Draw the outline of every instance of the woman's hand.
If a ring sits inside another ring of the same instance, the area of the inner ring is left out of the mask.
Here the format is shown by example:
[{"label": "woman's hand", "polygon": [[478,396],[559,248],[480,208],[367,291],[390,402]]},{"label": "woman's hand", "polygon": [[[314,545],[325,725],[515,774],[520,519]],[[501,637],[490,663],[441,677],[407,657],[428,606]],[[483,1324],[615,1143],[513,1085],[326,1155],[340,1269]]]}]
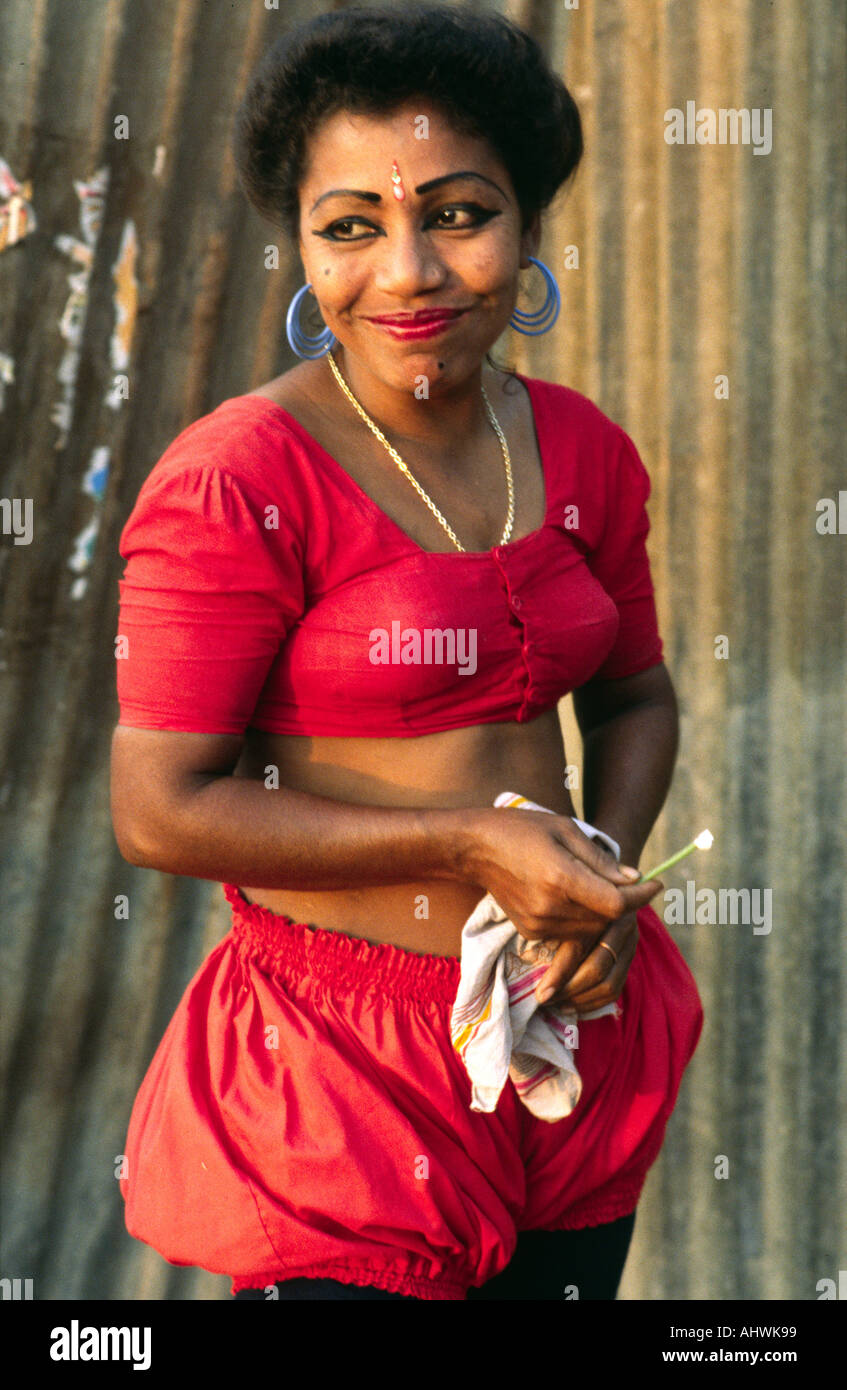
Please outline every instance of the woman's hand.
[{"label": "woman's hand", "polygon": [[568,981],[576,985],[578,993],[571,1001],[586,1012],[601,1005],[592,1001],[610,1002],[620,993],[638,941],[634,914],[661,890],[662,884],[654,880],[633,884],[608,851],[588,839],[569,817],[525,810],[500,809],[475,813],[472,839],[473,845],[465,876],[492,894],[525,939],[544,941],[557,950],[549,971],[538,987],[538,995],[545,984],[559,991]]},{"label": "woman's hand", "polygon": [[593,1012],[617,1000],[622,992],[628,971],[636,952],[638,933],[636,911],[631,911],[610,925],[596,944],[575,968],[567,951],[560,946],[546,974],[539,983],[535,992],[539,1002],[555,1006],[564,1005],[581,1015]]}]

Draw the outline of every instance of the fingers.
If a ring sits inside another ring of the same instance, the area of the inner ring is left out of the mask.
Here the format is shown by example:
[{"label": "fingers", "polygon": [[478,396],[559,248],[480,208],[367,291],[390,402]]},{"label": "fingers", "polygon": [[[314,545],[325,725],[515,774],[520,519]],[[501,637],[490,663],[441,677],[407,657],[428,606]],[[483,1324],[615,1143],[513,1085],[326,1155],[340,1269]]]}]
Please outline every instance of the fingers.
[{"label": "fingers", "polygon": [[576,1011],[578,1015],[587,1014],[617,1000],[622,993],[629,969],[636,954],[638,937],[637,928],[631,941],[624,947],[615,963],[610,953],[604,949],[601,953],[605,958],[600,968],[605,968],[606,962],[611,967],[602,982],[581,992],[574,989],[572,981],[566,986],[564,999],[556,1001]]},{"label": "fingers", "polygon": [[558,816],[559,828],[563,842],[574,857],[586,865],[589,869],[613,882],[624,882],[628,881],[611,852],[601,842],[589,839],[569,817]]},{"label": "fingers", "polygon": [[573,823],[562,818],[561,841],[570,856],[569,873],[569,897],[607,920],[616,920],[626,913],[646,905],[664,886],[657,880],[647,880],[636,884],[624,873],[611,854],[590,840]]},{"label": "fingers", "polygon": [[536,997],[539,1003],[552,1002],[556,993],[571,977],[579,967],[585,952],[578,942],[566,941],[561,943],[555,953],[553,961],[536,988]]},{"label": "fingers", "polygon": [[622,884],[611,882],[606,872],[599,872],[578,857],[572,856],[563,869],[567,870],[568,880],[567,894],[570,904],[581,905],[592,914],[608,921],[616,919],[629,909],[630,903],[623,896]]},{"label": "fingers", "polygon": [[609,921],[607,917],[597,915],[581,905],[568,902],[555,915],[524,917],[516,913],[512,917],[514,924],[522,936],[531,941],[547,941],[557,948],[566,939],[577,944],[581,949],[580,959],[596,942],[607,928]]},{"label": "fingers", "polygon": [[611,918],[592,911],[583,905],[569,901],[556,916],[537,916],[527,919],[515,915],[513,919],[520,933],[530,940],[544,940],[554,944],[568,942],[572,949],[570,956],[564,950],[561,959],[564,968],[570,963],[571,969],[592,950],[604,936],[611,922],[618,922],[630,916],[634,919],[636,911],[664,888],[659,880],[649,880],[631,890],[623,890],[627,903],[627,909]]},{"label": "fingers", "polygon": [[572,941],[562,942],[549,968],[538,984],[535,995],[539,1003],[564,1004],[583,1012],[589,1012],[616,998],[622,988],[637,945],[638,931],[635,913],[631,913],[611,924],[603,934],[601,940],[588,947],[587,951]]},{"label": "fingers", "polygon": [[664,885],[662,881],[655,879],[650,879],[636,885],[623,887],[619,890],[626,903],[626,912],[628,913],[646,905],[658,893],[664,890]]}]

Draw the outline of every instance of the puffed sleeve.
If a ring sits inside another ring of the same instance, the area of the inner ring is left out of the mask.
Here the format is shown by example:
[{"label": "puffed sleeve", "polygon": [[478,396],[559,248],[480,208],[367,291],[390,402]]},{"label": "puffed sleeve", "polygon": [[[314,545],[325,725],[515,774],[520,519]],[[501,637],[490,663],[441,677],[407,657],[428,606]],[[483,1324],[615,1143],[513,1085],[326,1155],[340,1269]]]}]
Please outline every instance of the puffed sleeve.
[{"label": "puffed sleeve", "polygon": [[296,532],[283,510],[250,484],[212,463],[150,473],[119,538],[119,553],[128,561],[121,580],[116,656],[120,725],[157,729],[241,735],[249,723],[270,668],[287,633],[304,611],[303,557]]},{"label": "puffed sleeve", "polygon": [[650,527],[646,506],[651,490],[649,475],[631,439],[623,430],[619,430],[620,446],[614,453],[607,484],[605,525],[600,543],[588,558],[588,566],[618,607],[620,622],[616,641],[603,663],[594,674],[594,679],[618,679],[640,672],[663,661],[663,644],[659,633],[654,593],[646,545]]}]

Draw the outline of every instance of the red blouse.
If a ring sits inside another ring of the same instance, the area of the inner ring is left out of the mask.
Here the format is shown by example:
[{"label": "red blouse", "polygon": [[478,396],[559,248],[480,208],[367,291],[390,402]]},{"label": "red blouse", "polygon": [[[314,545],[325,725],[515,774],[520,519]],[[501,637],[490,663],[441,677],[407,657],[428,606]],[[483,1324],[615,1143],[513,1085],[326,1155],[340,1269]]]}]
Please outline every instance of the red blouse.
[{"label": "red blouse", "polygon": [[287,411],[261,396],[233,396],[181,432],[149,473],[120,537],[119,552],[127,561],[120,587],[117,682],[121,725],[240,735],[248,725],[273,732],[309,735],[403,737],[496,721],[529,721],[593,677],[615,680],[663,661],[647,553],[649,478],[630,437],[587,398],[569,387],[520,376],[530,395],[546,487],[546,516],[538,531],[485,552],[427,553],[406,535]]}]

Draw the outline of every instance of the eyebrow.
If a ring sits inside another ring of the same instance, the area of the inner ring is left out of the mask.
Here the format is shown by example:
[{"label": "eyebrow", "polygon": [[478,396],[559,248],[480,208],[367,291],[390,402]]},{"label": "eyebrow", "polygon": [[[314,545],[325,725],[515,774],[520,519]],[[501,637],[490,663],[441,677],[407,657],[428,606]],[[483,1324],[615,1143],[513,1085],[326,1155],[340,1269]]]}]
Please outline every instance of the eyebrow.
[{"label": "eyebrow", "polygon": [[[414,190],[416,194],[423,194],[446,183],[463,179],[471,179],[480,181],[487,184],[496,189],[503,197],[508,198],[505,193],[494,181],[475,171],[467,170],[452,173],[441,176],[418,185]],[[353,189],[335,189],[325,193],[318,198],[311,209],[310,214],[324,201],[335,196],[344,196],[353,197],[374,204],[382,203],[382,196],[378,193]]]}]

